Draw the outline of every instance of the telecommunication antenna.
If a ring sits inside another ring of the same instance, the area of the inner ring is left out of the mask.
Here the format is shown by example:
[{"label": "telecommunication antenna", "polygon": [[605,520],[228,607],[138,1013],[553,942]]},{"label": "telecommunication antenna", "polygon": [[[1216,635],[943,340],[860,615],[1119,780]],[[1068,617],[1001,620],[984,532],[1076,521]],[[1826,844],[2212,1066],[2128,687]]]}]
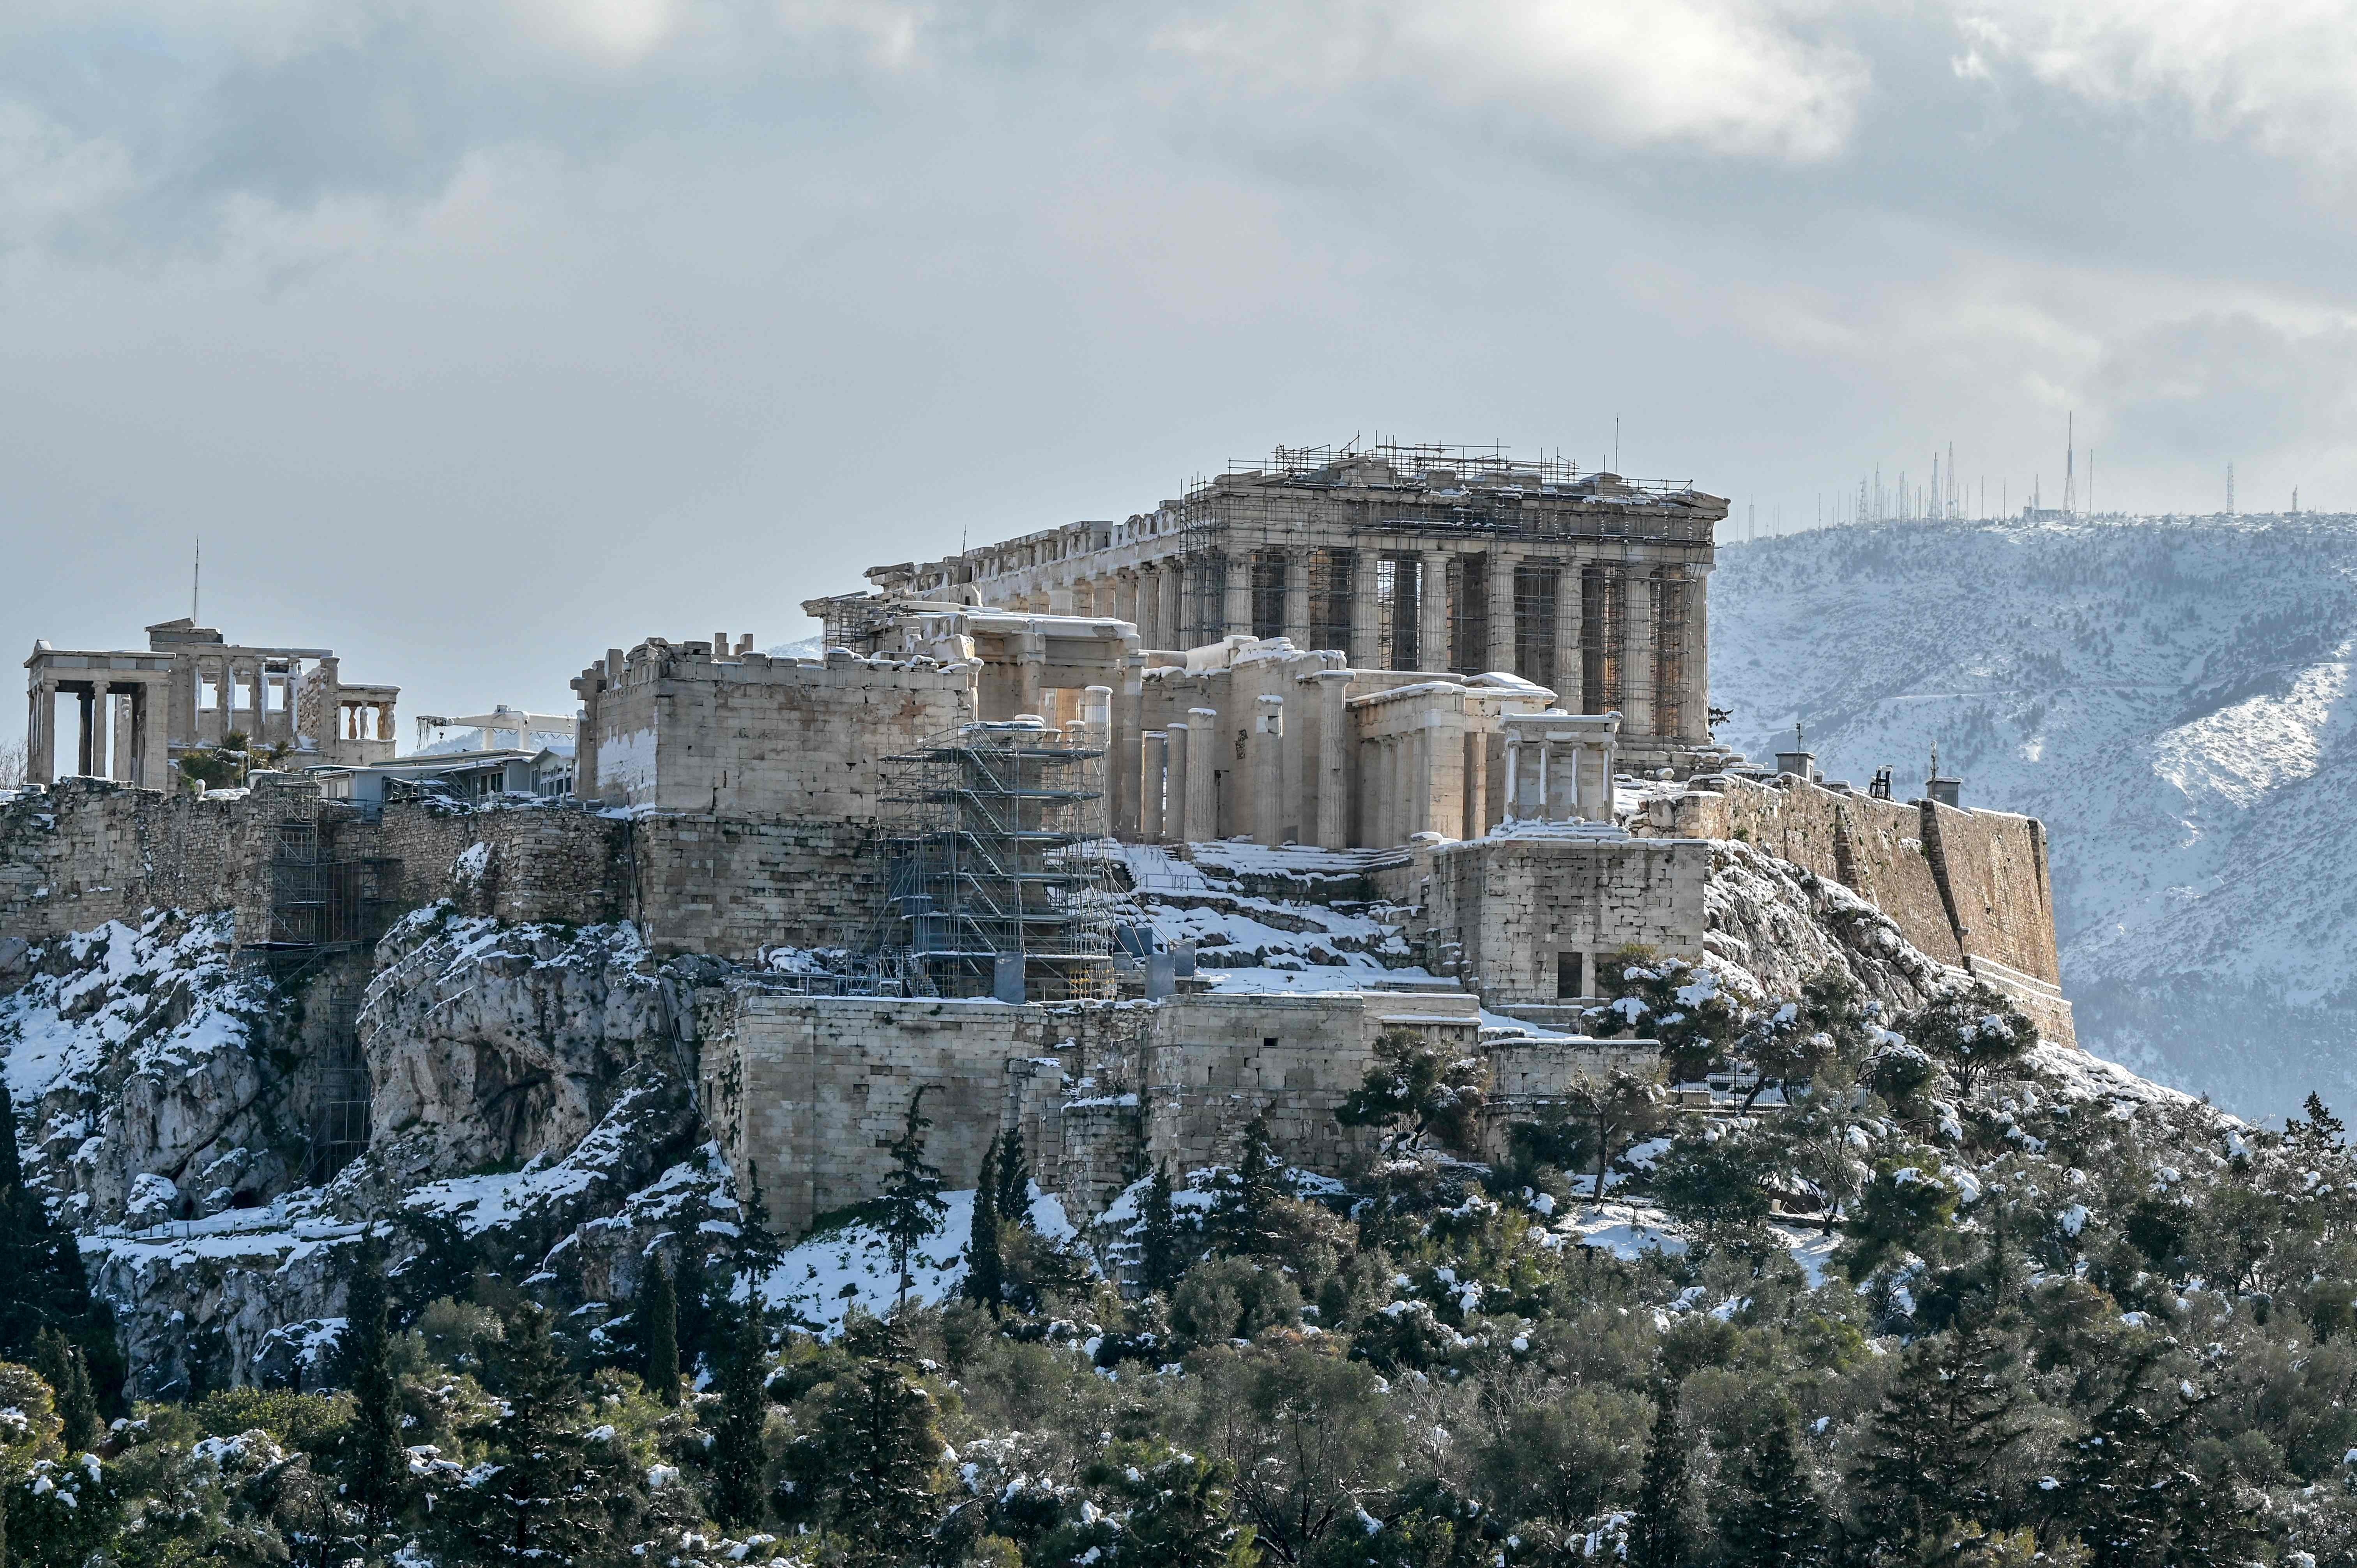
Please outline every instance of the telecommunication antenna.
[{"label": "telecommunication antenna", "polygon": [[201,560],[201,535],[196,537],[194,559],[192,564],[191,609],[191,625],[195,625],[200,620],[199,603]]}]

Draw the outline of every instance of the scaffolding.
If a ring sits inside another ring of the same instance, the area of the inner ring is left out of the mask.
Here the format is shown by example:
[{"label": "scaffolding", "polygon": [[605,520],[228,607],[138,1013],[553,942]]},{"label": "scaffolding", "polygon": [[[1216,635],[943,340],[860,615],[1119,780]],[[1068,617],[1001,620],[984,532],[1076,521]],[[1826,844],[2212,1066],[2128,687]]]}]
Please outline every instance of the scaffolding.
[{"label": "scaffolding", "polygon": [[1048,1001],[1110,998],[1114,994],[1114,924],[1103,845],[1107,832],[1103,738],[1093,725],[1073,725],[1060,730],[1033,722],[970,724],[888,760],[884,799],[889,815],[881,843],[889,862],[887,914],[877,942],[923,994]]},{"label": "scaffolding", "polygon": [[264,941],[246,945],[283,950],[330,950],[372,944],[383,932],[398,886],[400,861],[387,857],[337,857],[322,840],[317,821],[294,818],[278,823],[269,869],[269,904]]},{"label": "scaffolding", "polygon": [[359,984],[350,980],[330,993],[324,1024],[327,1040],[308,1068],[313,1078],[313,1113],[306,1184],[323,1185],[367,1149],[371,1133],[371,1078],[357,1031]]}]

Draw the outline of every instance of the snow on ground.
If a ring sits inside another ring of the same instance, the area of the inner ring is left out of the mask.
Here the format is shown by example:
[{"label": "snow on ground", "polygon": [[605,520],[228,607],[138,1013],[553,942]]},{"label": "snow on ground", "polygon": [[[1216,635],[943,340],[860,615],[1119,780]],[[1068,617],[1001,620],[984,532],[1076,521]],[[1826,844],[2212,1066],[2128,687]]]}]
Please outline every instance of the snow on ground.
[{"label": "snow on ground", "polygon": [[[900,1298],[888,1240],[873,1222],[860,1219],[814,1235],[786,1250],[780,1263],[759,1285],[765,1304],[828,1337],[839,1335],[853,1307],[875,1316],[888,1316]],[[942,1193],[946,1208],[942,1225],[914,1250],[907,1298],[912,1304],[931,1305],[953,1297],[964,1280],[975,1193],[970,1189]],[[1077,1233],[1058,1196],[1040,1193],[1035,1182],[1030,1189],[1030,1227],[1049,1240],[1072,1240]]]},{"label": "snow on ground", "polygon": [[261,1010],[265,997],[232,976],[232,916],[226,911],[179,924],[159,914],[135,929],[118,920],[62,939],[77,969],[65,976],[38,975],[0,1003],[0,1049],[5,1052],[7,1089],[21,1112],[58,1088],[96,1089],[95,1075],[111,1053],[152,1022],[160,997],[177,982],[185,984],[189,1004],[186,1015],[170,1027],[142,1034],[131,1064],[134,1068],[188,1067],[227,1047],[244,1046],[248,1014]]},{"label": "snow on ground", "polygon": [[[1599,1207],[1581,1203],[1555,1222],[1552,1231],[1567,1239],[1577,1238],[1579,1244],[1610,1251],[1617,1257],[1632,1261],[1650,1251],[1671,1256],[1684,1255],[1690,1248],[1676,1223],[1658,1208],[1647,1204],[1608,1201]],[[1839,1233],[1825,1236],[1817,1226],[1794,1222],[1771,1222],[1769,1228],[1784,1241],[1813,1288],[1822,1285],[1829,1275],[1832,1254],[1841,1240]]]}]

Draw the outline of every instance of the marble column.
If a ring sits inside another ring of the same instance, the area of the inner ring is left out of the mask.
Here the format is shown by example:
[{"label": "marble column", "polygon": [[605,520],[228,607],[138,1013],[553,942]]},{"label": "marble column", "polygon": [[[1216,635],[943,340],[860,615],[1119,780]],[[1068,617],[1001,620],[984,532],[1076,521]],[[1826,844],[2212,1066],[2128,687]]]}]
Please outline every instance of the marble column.
[{"label": "marble column", "polygon": [[27,749],[26,783],[46,787],[56,778],[55,755],[56,739],[55,731],[56,687],[52,678],[43,675],[35,677],[28,689]]},{"label": "marble column", "polygon": [[1372,549],[1361,549],[1351,553],[1348,663],[1355,669],[1373,669],[1381,667],[1380,605],[1378,600],[1379,553]]},{"label": "marble column", "polygon": [[1350,674],[1341,671],[1328,671],[1315,677],[1318,708],[1318,751],[1317,765],[1315,833],[1319,847],[1337,851],[1350,846],[1349,772],[1350,713],[1346,703]]},{"label": "marble column", "polygon": [[1523,673],[1516,665],[1517,607],[1515,597],[1516,567],[1520,558],[1515,553],[1495,546],[1488,553],[1488,641],[1486,671]]},{"label": "marble column", "polygon": [[1621,703],[1624,733],[1648,737],[1654,734],[1653,686],[1655,672],[1654,654],[1658,626],[1655,589],[1649,564],[1634,561],[1623,580],[1624,592],[1621,650]]},{"label": "marble column", "polygon": [[1192,725],[1183,722],[1169,724],[1166,729],[1166,806],[1163,842],[1175,843],[1186,842],[1188,803],[1191,788],[1192,759],[1195,747]]},{"label": "marble column", "polygon": [[1215,789],[1215,766],[1219,754],[1219,714],[1215,709],[1200,707],[1189,709],[1190,753],[1187,782],[1186,836],[1189,842],[1208,842],[1217,837],[1217,799]]},{"label": "marble column", "polygon": [[1559,708],[1577,714],[1597,711],[1584,690],[1582,633],[1585,599],[1581,562],[1575,556],[1562,563],[1557,572],[1555,635],[1555,685]]},{"label": "marble column", "polygon": [[1160,570],[1161,606],[1158,646],[1166,650],[1185,650],[1188,640],[1184,619],[1184,571],[1177,559],[1164,562]]},{"label": "marble column", "polygon": [[1109,756],[1112,833],[1126,841],[1140,837],[1141,755],[1139,738],[1143,726],[1143,660],[1136,653],[1125,653],[1115,674],[1116,685],[1109,692]]},{"label": "marble column", "polygon": [[112,693],[102,678],[93,683],[92,694],[88,700],[87,714],[88,755],[82,772],[87,776],[97,778],[111,777],[109,752],[113,701]]},{"label": "marble column", "polygon": [[1417,669],[1428,671],[1442,671],[1451,669],[1449,597],[1448,585],[1449,553],[1430,549],[1420,554]]},{"label": "marble column", "polygon": [[1159,843],[1164,835],[1164,805],[1168,767],[1168,736],[1163,731],[1146,731],[1141,736],[1141,787],[1138,837],[1142,843]]},{"label": "marble column", "polygon": [[1297,548],[1285,551],[1282,560],[1284,598],[1281,630],[1297,649],[1308,649],[1310,644],[1310,589],[1308,570],[1310,551]]},{"label": "marble column", "polygon": [[1708,624],[1706,599],[1709,567],[1701,565],[1689,567],[1690,577],[1685,592],[1685,679],[1682,707],[1681,737],[1695,744],[1707,744],[1712,736],[1707,722],[1710,692]]},{"label": "marble column", "polygon": [[1225,559],[1225,582],[1222,611],[1223,625],[1217,636],[1249,635],[1252,631],[1252,594],[1253,561],[1251,553],[1230,551]]},{"label": "marble column", "polygon": [[1277,847],[1283,843],[1282,778],[1285,727],[1284,697],[1274,693],[1256,697],[1252,738],[1252,780],[1255,841],[1265,847]]}]

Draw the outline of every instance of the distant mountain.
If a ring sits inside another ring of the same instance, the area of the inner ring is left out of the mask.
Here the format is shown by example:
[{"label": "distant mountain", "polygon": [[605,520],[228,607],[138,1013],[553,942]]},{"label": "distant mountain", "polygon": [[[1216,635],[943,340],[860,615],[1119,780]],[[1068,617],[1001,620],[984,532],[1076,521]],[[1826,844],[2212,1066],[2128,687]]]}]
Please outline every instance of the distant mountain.
[{"label": "distant mountain", "polygon": [[1919,795],[1935,742],[1943,771],[1964,779],[1965,803],[2033,813],[2050,824],[2065,984],[2089,1048],[2249,1114],[2283,1114],[2312,1087],[2335,1103],[2357,1095],[2357,717],[2348,687],[2357,632],[2357,517],[2312,515],[2044,524],[1919,522],[1819,532],[1723,549],[1712,589],[1713,702],[1734,712],[1719,737],[1760,757],[1789,745],[1797,718],[1827,776],[1864,785],[1877,767],[1892,766],[1901,799]]}]

